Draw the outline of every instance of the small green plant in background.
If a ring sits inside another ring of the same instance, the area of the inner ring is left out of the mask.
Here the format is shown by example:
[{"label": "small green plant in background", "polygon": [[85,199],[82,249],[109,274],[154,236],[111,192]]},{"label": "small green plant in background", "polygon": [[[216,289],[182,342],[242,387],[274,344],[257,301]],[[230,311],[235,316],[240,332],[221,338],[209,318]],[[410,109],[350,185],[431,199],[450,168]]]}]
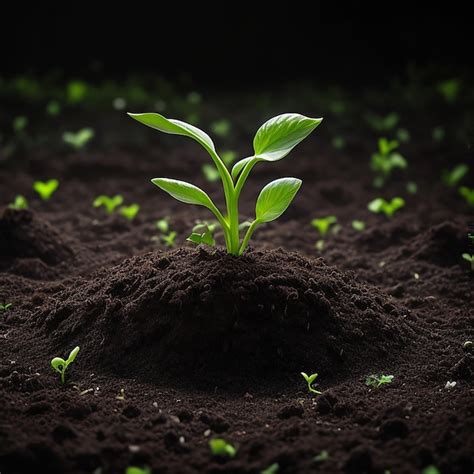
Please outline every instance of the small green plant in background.
[{"label": "small green plant in background", "polygon": [[209,441],[209,446],[213,455],[223,457],[229,457],[231,458],[236,456],[237,450],[232,444],[221,438],[214,438]]},{"label": "small green plant in background", "polygon": [[236,161],[237,157],[238,156],[236,152],[232,150],[225,150],[223,151],[222,151],[220,157],[221,155],[222,160],[226,166],[230,166]]},{"label": "small green plant in background", "polygon": [[368,114],[366,118],[368,123],[373,130],[379,132],[386,132],[391,130],[395,128],[399,122],[400,118],[398,114],[394,112],[392,112],[384,116],[380,116],[375,114]]},{"label": "small green plant in background", "polygon": [[447,80],[440,82],[437,86],[437,90],[447,103],[451,104],[455,103],[458,97],[460,91],[461,85],[460,81],[455,78]]},{"label": "small green plant in background", "polygon": [[401,143],[407,143],[410,141],[411,137],[411,136],[408,130],[404,128],[399,128],[396,133],[397,140]]},{"label": "small green plant in background", "polygon": [[441,176],[442,179],[445,184],[450,187],[454,187],[465,177],[469,170],[469,167],[465,164],[457,164],[453,169],[449,170],[443,170]]},{"label": "small green plant in background", "polygon": [[211,246],[215,245],[214,233],[219,223],[211,224],[206,222],[202,222],[204,223],[199,223],[194,226],[191,234],[186,240],[196,244],[205,244]]},{"label": "small green plant in background", "polygon": [[206,207],[215,215],[223,231],[227,250],[232,255],[242,255],[246,248],[251,237],[258,226],[276,219],[284,213],[294,198],[301,185],[301,180],[294,178],[281,178],[273,181],[265,186],[258,195],[254,218],[241,241],[239,222],[239,200],[242,189],[253,167],[260,162],[271,162],[279,160],[286,156],[321,123],[322,119],[315,119],[296,114],[283,114],[269,120],[259,128],[254,138],[254,154],[235,163],[231,172],[217,153],[214,144],[208,135],[194,126],[178,120],[168,119],[157,113],[145,113],[143,114],[129,114],[132,118],[145,125],[165,133],[186,136],[193,139],[206,149],[213,161],[222,180],[226,202],[227,212],[222,214],[207,194],[199,188],[183,181],[165,178],[153,178],[153,183],[176,199],[182,202]]},{"label": "small green plant in background", "polygon": [[318,463],[324,462],[330,459],[329,453],[327,450],[323,450],[318,454],[313,457],[313,462]]},{"label": "small green plant in background", "polygon": [[189,93],[186,98],[189,103],[193,105],[199,105],[202,101],[202,97],[198,92],[194,91],[193,91]]},{"label": "small green plant in background", "polygon": [[68,102],[72,104],[77,104],[81,102],[86,98],[88,91],[88,85],[84,81],[78,80],[74,80],[67,83],[66,93]]},{"label": "small green plant in background", "polygon": [[175,241],[177,236],[177,232],[175,231],[170,231],[169,233],[161,235],[160,238],[164,244],[166,246],[170,248],[175,247],[176,245]]},{"label": "small green plant in background", "polygon": [[429,465],[422,470],[422,474],[441,474],[440,470],[435,466],[433,465]]},{"label": "small green plant in background", "polygon": [[51,179],[47,181],[35,181],[33,185],[33,190],[37,192],[41,199],[45,201],[50,199],[53,193],[58,189],[59,185],[59,181],[56,179]]},{"label": "small green plant in background", "polygon": [[76,132],[72,132],[68,131],[64,132],[62,137],[64,142],[72,147],[76,151],[81,149],[85,147],[90,140],[94,137],[95,133],[92,128],[86,127]]},{"label": "small green plant in background", "polygon": [[274,463],[265,469],[260,471],[260,474],[277,474],[279,471],[279,465],[278,463]]},{"label": "small green plant in background", "polygon": [[372,184],[378,188],[382,187],[395,169],[405,169],[407,166],[407,161],[401,154],[395,151],[400,146],[397,140],[388,140],[385,138],[380,138],[378,141],[378,151],[371,156],[371,169],[377,174]]},{"label": "small green plant in background", "polygon": [[138,204],[134,203],[127,206],[121,206],[119,210],[119,214],[123,217],[130,221],[130,222],[134,220],[138,213],[140,209],[140,205]]},{"label": "small green plant in background", "polygon": [[306,374],[305,372],[301,372],[302,377],[303,377],[307,384],[308,391],[315,394],[322,394],[322,392],[316,390],[313,386],[314,382],[318,376],[318,373],[314,373],[310,375]]},{"label": "small green plant in background", "polygon": [[409,194],[413,195],[417,194],[418,190],[418,187],[416,182],[412,181],[408,181],[406,184],[406,190]]},{"label": "small green plant in background", "polygon": [[444,127],[440,126],[437,126],[433,128],[432,133],[432,139],[437,143],[439,143],[443,141],[446,135],[446,132]]},{"label": "small green plant in background", "polygon": [[28,118],[24,116],[18,116],[13,119],[13,128],[15,132],[15,133],[19,134],[25,131],[26,128],[28,124]]},{"label": "small green plant in background", "polygon": [[388,384],[392,383],[394,376],[392,375],[370,375],[366,377],[365,383],[366,385],[373,388],[380,388],[385,385]]},{"label": "small green plant in background", "polygon": [[5,312],[9,310],[13,305],[12,303],[0,303],[0,312]]},{"label": "small green plant in background", "polygon": [[470,188],[466,186],[460,186],[458,190],[459,194],[464,198],[468,205],[473,206],[474,206],[474,188]]},{"label": "small green plant in background", "polygon": [[337,217],[332,215],[320,218],[316,218],[311,221],[311,225],[317,230],[322,238],[324,238],[327,234],[332,226],[334,226],[337,222]]},{"label": "small green plant in background", "polygon": [[472,269],[470,270],[474,272],[474,254],[464,253],[463,252],[462,257],[463,259],[470,263],[471,268]]},{"label": "small green plant in background", "polygon": [[17,195],[12,203],[10,203],[8,207],[12,209],[19,210],[25,210],[29,207],[27,199],[22,195]]},{"label": "small green plant in background", "polygon": [[115,210],[118,207],[122,205],[124,200],[122,195],[116,195],[111,197],[104,195],[100,195],[94,199],[93,203],[93,207],[97,208],[101,207],[105,208],[107,214],[112,215]]},{"label": "small green plant in background", "polygon": [[212,182],[218,181],[220,179],[220,175],[217,169],[214,165],[205,163],[202,167],[202,171],[207,181]]},{"label": "small green plant in background", "polygon": [[360,232],[364,231],[366,227],[366,223],[364,221],[360,220],[354,220],[353,219],[352,224],[353,229],[359,232]]},{"label": "small green plant in background", "polygon": [[61,112],[61,107],[58,101],[53,100],[49,102],[48,103],[46,107],[46,112],[49,116],[54,117],[58,116]]},{"label": "small green plant in background", "polygon": [[148,467],[140,467],[134,466],[130,466],[126,468],[125,473],[126,474],[152,474],[152,470]]},{"label": "small green plant in background", "polygon": [[225,119],[222,119],[212,122],[210,126],[212,132],[216,135],[223,138],[229,136],[231,129],[231,122]]},{"label": "small green plant in background", "polygon": [[165,217],[156,221],[155,224],[156,229],[163,233],[165,233],[169,231],[170,226],[169,217]]},{"label": "small green plant in background", "polygon": [[77,345],[71,352],[67,360],[65,360],[59,357],[56,357],[51,360],[51,365],[53,369],[60,374],[62,384],[66,383],[65,382],[65,374],[69,365],[75,360],[80,349]]},{"label": "small green plant in background", "polygon": [[389,201],[382,198],[377,198],[372,201],[368,204],[368,208],[371,212],[376,213],[383,213],[386,217],[391,218],[394,213],[405,206],[405,202],[403,198],[399,197],[395,197]]}]

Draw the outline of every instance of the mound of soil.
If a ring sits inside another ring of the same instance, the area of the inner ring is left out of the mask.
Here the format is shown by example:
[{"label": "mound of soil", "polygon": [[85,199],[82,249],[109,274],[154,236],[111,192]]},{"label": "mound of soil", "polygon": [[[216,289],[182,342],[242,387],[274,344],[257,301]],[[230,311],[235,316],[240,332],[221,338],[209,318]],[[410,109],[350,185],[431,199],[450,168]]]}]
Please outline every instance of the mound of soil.
[{"label": "mound of soil", "polygon": [[365,366],[368,360],[382,358],[405,346],[409,340],[409,329],[404,320],[407,310],[399,306],[388,296],[376,289],[356,282],[352,274],[345,274],[325,264],[322,259],[308,259],[281,249],[249,252],[243,257],[235,258],[218,249],[181,249],[165,253],[151,253],[126,260],[120,265],[100,272],[88,281],[80,281],[55,297],[37,318],[50,336],[55,347],[65,352],[76,344],[82,346],[81,355],[95,370],[107,368],[124,375],[162,378],[163,374],[194,375],[208,379],[221,379],[223,372],[229,377],[270,376],[315,368],[328,374],[335,374]]}]

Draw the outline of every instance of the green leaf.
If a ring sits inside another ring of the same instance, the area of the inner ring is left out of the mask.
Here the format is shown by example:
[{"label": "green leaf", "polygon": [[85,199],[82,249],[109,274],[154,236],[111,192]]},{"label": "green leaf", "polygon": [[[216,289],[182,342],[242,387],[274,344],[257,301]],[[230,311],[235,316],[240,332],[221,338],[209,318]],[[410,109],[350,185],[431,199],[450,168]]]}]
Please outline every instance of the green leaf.
[{"label": "green leaf", "polygon": [[82,148],[93,138],[95,133],[93,129],[89,128],[83,128],[77,132],[73,132],[67,131],[63,133],[63,141],[70,146],[76,150],[78,150]]},{"label": "green leaf", "polygon": [[459,164],[455,166],[452,170],[443,170],[442,174],[442,178],[445,184],[451,187],[453,187],[459,183],[465,176],[469,172],[469,168],[465,163]]},{"label": "green leaf", "polygon": [[110,197],[105,195],[101,195],[96,197],[93,202],[93,206],[96,208],[103,206],[108,214],[112,214],[117,207],[123,203],[123,195],[117,195]]},{"label": "green leaf", "polygon": [[366,226],[365,222],[361,220],[353,220],[352,222],[352,226],[354,229],[355,230],[360,232],[364,230]]},{"label": "green leaf", "polygon": [[329,452],[326,450],[321,450],[319,454],[314,456],[313,458],[313,462],[318,463],[323,462],[328,460],[330,456],[329,457]]},{"label": "green leaf", "polygon": [[28,202],[26,198],[25,197],[21,195],[17,195],[14,200],[13,203],[9,204],[9,208],[17,210],[24,210],[28,209]]},{"label": "green leaf", "polygon": [[209,163],[202,165],[202,170],[205,177],[207,181],[212,182],[218,181],[220,179],[220,175],[217,169],[213,164],[207,164]]},{"label": "green leaf", "polygon": [[33,189],[38,193],[42,200],[48,200],[57,189],[59,186],[59,181],[56,179],[51,179],[45,182],[41,181],[35,181],[33,185]]},{"label": "green leaf", "polygon": [[461,186],[458,190],[459,194],[464,198],[469,205],[474,206],[474,188],[470,188],[466,186]]},{"label": "green leaf", "polygon": [[189,241],[199,245],[200,244],[205,244],[210,246],[214,246],[215,245],[215,241],[211,233],[209,232],[204,232],[200,234],[200,233],[193,232],[187,239],[187,241]]},{"label": "green leaf", "polygon": [[157,220],[155,223],[156,228],[163,233],[165,233],[169,231],[169,219],[167,218],[164,218]]},{"label": "green leaf", "polygon": [[119,211],[120,215],[121,215],[125,218],[130,221],[133,221],[140,209],[140,205],[135,203],[134,203],[127,206],[122,206]]},{"label": "green leaf", "polygon": [[216,438],[209,441],[209,444],[212,454],[216,456],[221,456],[234,457],[237,451],[235,447],[223,439],[219,438]]},{"label": "green leaf", "polygon": [[59,357],[56,357],[51,360],[51,365],[53,369],[59,372],[62,372],[62,367],[63,369],[66,365],[66,361],[63,359]]},{"label": "green leaf", "polygon": [[260,474],[275,474],[279,472],[279,464],[277,463],[273,463],[268,467],[260,472]]},{"label": "green leaf", "polygon": [[78,347],[77,345],[71,352],[66,363],[68,364],[72,363],[75,360],[80,349],[79,345]]},{"label": "green leaf", "polygon": [[283,214],[294,198],[302,183],[301,179],[293,178],[280,178],[269,183],[263,188],[258,197],[256,205],[256,220],[260,222],[269,222],[275,220]]}]

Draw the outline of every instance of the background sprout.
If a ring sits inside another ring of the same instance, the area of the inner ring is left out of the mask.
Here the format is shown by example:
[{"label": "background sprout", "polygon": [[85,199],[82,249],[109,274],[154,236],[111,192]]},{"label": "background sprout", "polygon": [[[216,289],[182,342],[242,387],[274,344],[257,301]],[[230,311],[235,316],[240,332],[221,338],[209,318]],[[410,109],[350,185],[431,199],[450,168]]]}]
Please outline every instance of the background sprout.
[{"label": "background sprout", "polygon": [[56,357],[51,360],[51,365],[53,369],[60,374],[62,384],[66,383],[65,382],[65,374],[68,367],[75,359],[81,347],[77,346],[71,351],[67,360],[65,360],[59,357]]},{"label": "background sprout", "polygon": [[61,107],[58,101],[52,100],[47,104],[46,108],[46,112],[49,116],[53,117],[58,116],[61,112]]},{"label": "background sprout", "polygon": [[435,466],[433,465],[429,465],[422,470],[422,474],[441,474],[440,470]]},{"label": "background sprout", "polygon": [[140,209],[140,205],[135,203],[134,203],[127,206],[121,206],[119,210],[120,215],[126,218],[127,220],[132,221],[134,220]]},{"label": "background sprout", "polygon": [[418,187],[415,181],[408,181],[406,184],[406,189],[409,194],[415,195],[418,191]]},{"label": "background sprout", "polygon": [[239,225],[239,213],[238,204],[241,191],[253,167],[260,162],[270,162],[280,160],[290,153],[293,148],[305,138],[321,123],[322,119],[312,119],[299,114],[283,114],[269,120],[260,127],[254,138],[254,154],[237,162],[230,172],[216,151],[214,144],[208,135],[194,126],[178,120],[168,119],[157,113],[146,113],[142,114],[128,114],[141,123],[165,133],[181,135],[192,138],[205,148],[211,157],[221,178],[226,200],[227,212],[222,214],[207,194],[199,188],[183,181],[165,178],[153,178],[152,182],[176,199],[182,202],[206,207],[214,214],[222,228],[228,253],[242,256],[255,229],[261,224],[275,220],[285,212],[301,186],[301,180],[294,178],[280,178],[266,185],[260,193],[257,200],[254,218],[241,241]]},{"label": "background sprout", "polygon": [[231,444],[221,438],[215,438],[211,440],[210,439],[209,444],[211,451],[214,456],[231,457],[235,457],[237,451],[235,447]]},{"label": "background sprout", "polygon": [[17,195],[12,203],[9,204],[9,208],[17,210],[25,210],[29,208],[27,199],[23,196],[21,195]]},{"label": "background sprout", "polygon": [[360,232],[364,230],[365,230],[366,225],[364,221],[360,220],[353,220],[352,222],[352,226],[354,229],[355,230]]},{"label": "background sprout", "polygon": [[177,236],[177,232],[173,231],[172,231],[167,234],[164,234],[160,236],[161,239],[165,245],[166,246],[171,248],[176,246],[175,240]]},{"label": "background sprout", "polygon": [[93,206],[96,208],[100,207],[104,207],[107,213],[107,214],[111,215],[117,207],[123,203],[123,195],[117,195],[110,197],[105,195],[101,195],[96,197],[93,202]]},{"label": "background sprout", "polygon": [[387,217],[391,218],[396,211],[404,207],[405,203],[404,199],[400,197],[394,197],[391,201],[387,201],[382,198],[377,198],[372,201],[368,204],[368,208],[371,212],[378,213],[384,213]]},{"label": "background sprout", "polygon": [[279,472],[279,465],[278,463],[274,463],[265,469],[260,471],[260,474],[275,474]]},{"label": "background sprout", "polygon": [[313,457],[313,462],[318,463],[320,463],[329,460],[330,456],[329,457],[329,453],[327,450],[323,450],[318,454]]},{"label": "background sprout", "polygon": [[318,391],[313,388],[313,384],[315,380],[318,376],[318,373],[314,373],[310,375],[306,374],[305,372],[301,372],[301,374],[307,383],[308,391],[315,394],[322,394],[322,392]]},{"label": "background sprout", "polygon": [[465,164],[458,164],[451,170],[443,170],[441,177],[443,181],[447,186],[451,187],[455,187],[469,171],[469,167]]},{"label": "background sprout", "polygon": [[69,145],[75,150],[79,150],[85,147],[88,142],[94,137],[95,133],[92,128],[87,127],[82,129],[77,132],[69,132],[71,131],[64,132],[62,137],[64,142]]},{"label": "background sprout", "polygon": [[169,223],[169,218],[167,217],[160,219],[155,222],[155,226],[160,232],[165,233],[169,231],[170,224]]},{"label": "background sprout", "polygon": [[59,181],[56,179],[51,179],[47,181],[35,181],[33,185],[33,189],[37,192],[41,199],[45,201],[50,199],[52,195],[57,189],[59,186]]},{"label": "background sprout", "polygon": [[367,121],[373,130],[380,132],[384,132],[389,131],[395,128],[399,122],[399,115],[395,111],[384,116],[379,116],[374,114],[370,114],[366,116]]},{"label": "background sprout", "polygon": [[371,168],[377,175],[373,183],[375,187],[382,187],[387,179],[391,174],[395,168],[404,169],[407,167],[407,161],[400,153],[393,151],[399,147],[399,143],[395,140],[388,140],[385,138],[380,138],[378,141],[378,151],[371,156]]},{"label": "background sprout", "polygon": [[474,254],[464,253],[463,252],[462,257],[463,259],[470,263],[471,267],[471,271],[473,271],[474,273]]},{"label": "background sprout", "polygon": [[337,217],[332,215],[330,216],[325,216],[327,217],[313,219],[310,224],[316,229],[317,229],[321,237],[324,238],[328,232],[331,226],[337,223]]},{"label": "background sprout", "polygon": [[369,375],[366,379],[365,384],[370,387],[375,388],[379,388],[387,384],[392,383],[394,376],[392,375]]},{"label": "background sprout", "polygon": [[203,164],[202,169],[203,173],[207,181],[212,182],[218,181],[220,177],[220,175],[216,167],[211,164]]},{"label": "background sprout", "polygon": [[224,119],[220,119],[222,120],[215,121],[210,125],[211,131],[216,135],[224,138],[228,136],[230,132],[231,128],[231,124],[228,120]]},{"label": "background sprout", "polygon": [[0,303],[0,312],[5,312],[10,309],[13,305],[12,303]]},{"label": "background sprout", "polygon": [[439,143],[443,141],[446,135],[446,132],[443,126],[437,126],[433,128],[432,133],[432,137],[435,142]]},{"label": "background sprout", "polygon": [[66,92],[68,101],[72,104],[78,104],[84,100],[88,92],[88,85],[83,81],[75,80],[68,83]]},{"label": "background sprout", "polygon": [[206,223],[200,223],[196,225],[192,228],[192,234],[186,240],[197,244],[205,244],[211,246],[215,246],[214,231],[217,225],[210,225]]},{"label": "background sprout", "polygon": [[437,85],[437,90],[442,96],[447,103],[452,104],[456,102],[460,89],[461,84],[458,79],[453,78],[453,79],[446,80],[441,82]]},{"label": "background sprout", "polygon": [[460,195],[464,198],[468,205],[473,206],[474,206],[474,188],[470,188],[466,186],[461,186],[458,191]]},{"label": "background sprout", "polygon": [[126,468],[125,474],[152,474],[152,472],[150,468],[148,467],[144,467],[142,468],[134,466],[130,466]]},{"label": "background sprout", "polygon": [[22,133],[26,128],[28,124],[28,118],[24,116],[18,116],[14,118],[13,123],[13,128],[16,133]]}]

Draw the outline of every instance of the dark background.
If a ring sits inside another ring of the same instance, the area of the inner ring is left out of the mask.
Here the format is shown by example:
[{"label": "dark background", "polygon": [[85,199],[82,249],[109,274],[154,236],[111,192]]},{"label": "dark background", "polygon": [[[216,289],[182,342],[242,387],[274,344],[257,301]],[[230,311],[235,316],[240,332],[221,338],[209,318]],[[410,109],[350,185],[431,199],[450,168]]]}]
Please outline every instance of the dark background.
[{"label": "dark background", "polygon": [[290,79],[305,78],[354,83],[383,83],[390,75],[402,73],[410,65],[436,68],[446,75],[469,74],[473,62],[472,45],[472,17],[457,4],[425,7],[407,4],[380,2],[372,8],[357,5],[312,3],[306,8],[299,2],[264,7],[259,4],[259,13],[233,4],[219,4],[214,10],[182,5],[164,10],[158,2],[136,2],[127,6],[98,12],[99,4],[78,3],[61,9],[51,7],[25,8],[21,11],[4,13],[0,35],[2,47],[1,73],[5,75],[34,72],[43,74],[56,69],[65,75],[92,79],[101,75],[119,78],[138,73],[159,74],[172,79],[185,73],[196,82],[238,85],[276,83]]}]

